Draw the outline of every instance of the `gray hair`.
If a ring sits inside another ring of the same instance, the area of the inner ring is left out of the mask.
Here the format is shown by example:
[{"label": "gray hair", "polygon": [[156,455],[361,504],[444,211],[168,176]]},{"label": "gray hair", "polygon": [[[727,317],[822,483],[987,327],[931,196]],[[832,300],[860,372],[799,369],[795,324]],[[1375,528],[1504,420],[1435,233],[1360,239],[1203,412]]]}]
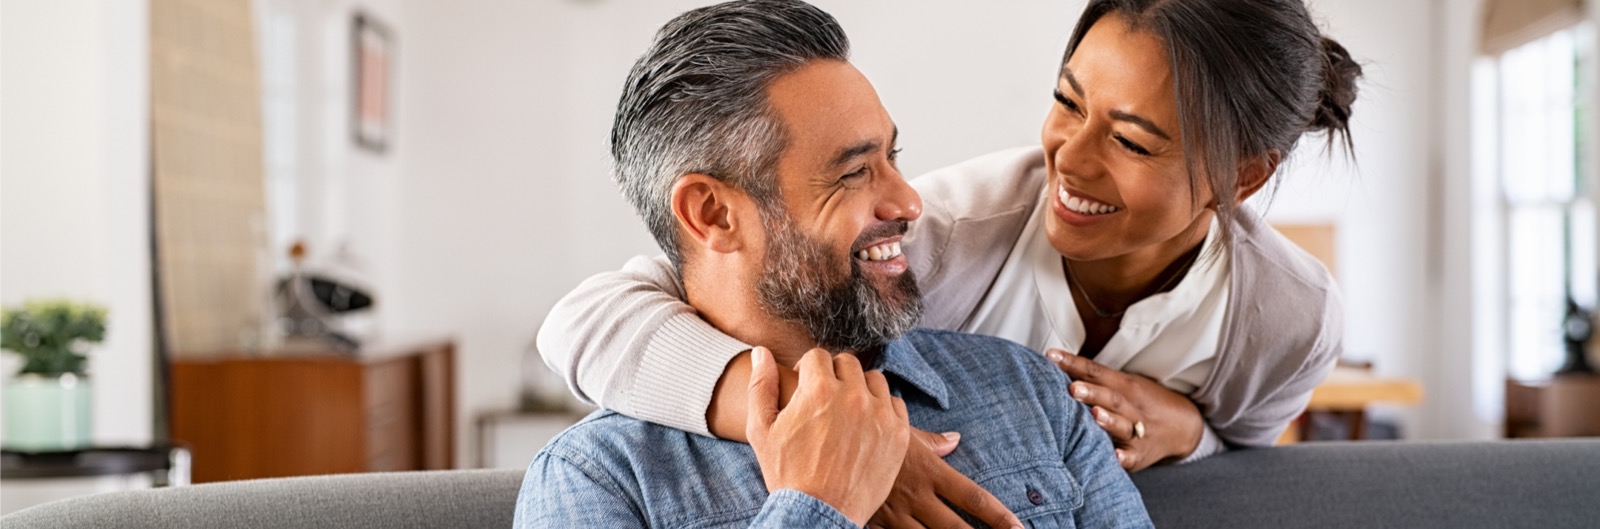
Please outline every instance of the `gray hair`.
[{"label": "gray hair", "polygon": [[786,144],[783,126],[769,105],[765,90],[775,79],[817,59],[848,60],[849,42],[834,17],[799,0],[738,0],[692,10],[668,21],[630,71],[614,120],[611,143],[615,177],[621,189],[679,272],[684,264],[676,223],[670,204],[672,187],[683,174],[703,173],[748,193],[761,207],[764,220],[777,205],[776,161]]}]

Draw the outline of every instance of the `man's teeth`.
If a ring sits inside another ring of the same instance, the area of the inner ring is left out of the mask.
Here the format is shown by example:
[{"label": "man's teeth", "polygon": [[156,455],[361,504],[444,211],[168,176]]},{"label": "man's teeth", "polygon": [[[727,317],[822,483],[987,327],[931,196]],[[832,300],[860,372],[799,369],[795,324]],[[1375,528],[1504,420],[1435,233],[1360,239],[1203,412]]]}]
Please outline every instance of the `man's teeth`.
[{"label": "man's teeth", "polygon": [[1064,188],[1060,188],[1058,192],[1058,198],[1062,204],[1072,211],[1080,214],[1089,215],[1099,215],[1113,213],[1121,210],[1118,207],[1081,197],[1073,196]]},{"label": "man's teeth", "polygon": [[897,241],[873,246],[859,251],[856,255],[858,259],[870,261],[885,261],[901,256],[901,243]]}]

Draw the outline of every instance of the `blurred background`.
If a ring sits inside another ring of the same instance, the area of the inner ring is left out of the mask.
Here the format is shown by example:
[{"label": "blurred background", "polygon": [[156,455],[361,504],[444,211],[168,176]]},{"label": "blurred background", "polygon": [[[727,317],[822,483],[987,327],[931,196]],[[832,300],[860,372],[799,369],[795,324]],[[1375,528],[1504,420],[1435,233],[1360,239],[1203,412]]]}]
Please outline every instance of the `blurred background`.
[{"label": "blurred background", "polygon": [[[92,390],[88,440],[55,449],[182,446],[192,453],[193,481],[346,471],[525,465],[549,436],[583,412],[544,368],[531,344],[548,307],[585,277],[658,249],[610,180],[607,144],[612,115],[625,73],[662,23],[702,1],[582,0],[2,0],[0,27],[0,304],[69,297],[108,308],[104,341],[82,345]],[[1309,138],[1255,206],[1333,268],[1346,302],[1346,360],[1369,385],[1327,410],[1360,413],[1341,434],[1410,439],[1481,439],[1515,435],[1600,435],[1600,383],[1554,374],[1596,350],[1582,331],[1593,326],[1597,292],[1595,201],[1600,200],[1599,2],[1592,0],[1310,0],[1325,33],[1341,41],[1367,70],[1352,122],[1355,162]],[[901,131],[901,166],[908,177],[1002,148],[1037,144],[1059,61],[1083,1],[817,0],[853,38],[853,62],[872,80]],[[20,355],[5,354],[0,379],[19,388]],[[7,459],[6,498],[37,482],[14,479]],[[20,414],[6,407],[8,449]]]}]

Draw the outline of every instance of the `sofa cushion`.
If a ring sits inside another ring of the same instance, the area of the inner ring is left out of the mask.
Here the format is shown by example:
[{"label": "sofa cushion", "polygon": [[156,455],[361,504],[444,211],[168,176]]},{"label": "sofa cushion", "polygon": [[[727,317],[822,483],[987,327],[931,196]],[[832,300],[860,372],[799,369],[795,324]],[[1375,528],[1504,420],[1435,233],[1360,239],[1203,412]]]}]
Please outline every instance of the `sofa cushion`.
[{"label": "sofa cushion", "polygon": [[1180,467],[1157,467],[1133,475],[1156,526],[1166,528],[1313,527],[1410,528],[1597,527],[1600,520],[1600,439],[1474,442],[1330,442],[1231,452]]}]

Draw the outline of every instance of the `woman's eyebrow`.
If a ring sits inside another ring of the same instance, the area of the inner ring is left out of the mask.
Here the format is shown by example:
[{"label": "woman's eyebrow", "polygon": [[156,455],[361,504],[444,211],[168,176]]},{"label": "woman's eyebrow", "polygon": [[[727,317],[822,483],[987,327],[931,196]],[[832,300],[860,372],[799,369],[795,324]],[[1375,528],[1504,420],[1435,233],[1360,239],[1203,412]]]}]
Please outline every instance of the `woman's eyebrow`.
[{"label": "woman's eyebrow", "polygon": [[1114,120],[1129,122],[1144,129],[1148,132],[1170,142],[1171,138],[1166,133],[1151,121],[1140,116],[1119,110],[1113,109],[1107,114]]},{"label": "woman's eyebrow", "polygon": [[[1152,121],[1137,115],[1116,109],[1111,109],[1108,114],[1112,119],[1131,123],[1164,140],[1171,141],[1171,137]],[[1069,85],[1075,94],[1080,98],[1085,97],[1084,92],[1079,82],[1068,68],[1063,66],[1061,76]]]}]

